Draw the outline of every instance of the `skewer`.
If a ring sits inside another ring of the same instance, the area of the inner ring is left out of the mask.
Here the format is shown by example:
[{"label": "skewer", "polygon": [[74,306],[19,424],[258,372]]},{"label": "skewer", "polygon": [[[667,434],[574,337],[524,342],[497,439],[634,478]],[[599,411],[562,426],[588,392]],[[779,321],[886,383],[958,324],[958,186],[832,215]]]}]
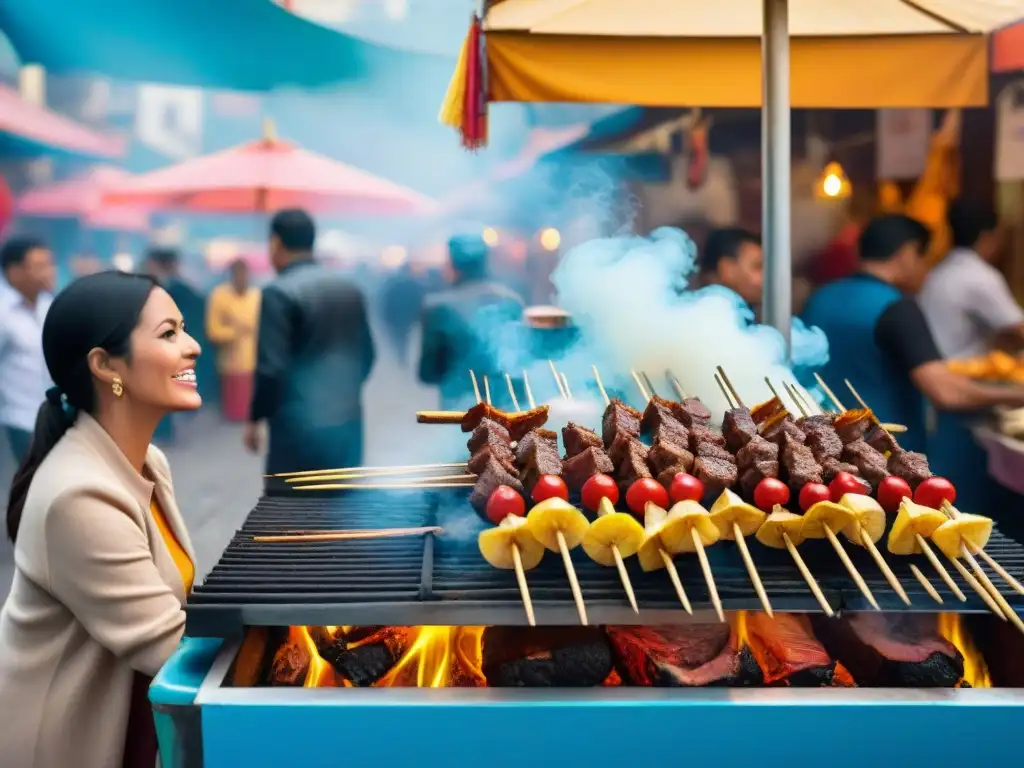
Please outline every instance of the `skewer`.
[{"label": "skewer", "polygon": [[527,372],[524,368],[522,372],[523,376],[523,383],[530,409],[534,409],[536,406],[531,387],[530,388],[529,377]]},{"label": "skewer", "polygon": [[716,371],[721,380],[721,384],[731,392],[736,405],[732,407],[745,407],[739,396],[737,391],[729,379],[722,366],[716,366]]},{"label": "skewer", "polygon": [[859,539],[867,551],[869,552],[893,590],[906,605],[911,605],[911,601],[901,583],[863,527],[858,524]]},{"label": "skewer", "polygon": [[720,621],[724,623],[725,618],[717,588],[707,557],[705,549],[696,528],[691,528],[691,535],[700,564],[708,589],[710,598]]},{"label": "skewer", "polygon": [[920,570],[916,564],[911,563],[909,567],[912,573],[917,579],[926,592],[939,604],[943,604],[944,600],[924,574]]},{"label": "skewer", "polygon": [[566,376],[563,372],[559,374],[566,397],[566,399],[571,400],[573,399],[573,395],[570,389]]},{"label": "skewer", "polygon": [[483,377],[485,397],[485,399],[488,405],[492,404],[488,375],[487,377],[486,373]]},{"label": "skewer", "polygon": [[670,375],[671,382],[672,386],[676,393],[680,401],[685,400],[685,393],[678,378],[673,375]]},{"label": "skewer", "polygon": [[478,403],[482,402],[481,394],[477,379],[474,371],[470,370],[469,373],[471,379],[475,397],[477,402]]},{"label": "skewer", "polygon": [[610,404],[610,399],[605,388],[596,364],[591,366],[600,394],[606,405]]},{"label": "skewer", "polygon": [[[969,549],[974,556],[979,556],[1010,586],[1019,593],[1024,594],[1024,586],[1008,572],[983,549],[970,544]],[[955,519],[960,515],[959,511],[950,504],[946,503],[942,505],[942,511],[950,517]]]},{"label": "skewer", "polygon": [[967,560],[979,582],[984,586],[998,605],[1007,619],[1024,634],[1024,622],[995,586],[974,557],[968,550],[966,545],[961,542],[961,553],[964,559]]},{"label": "skewer", "polygon": [[509,374],[505,372],[504,376],[513,406],[516,412],[521,411],[512,380]]},{"label": "skewer", "polygon": [[961,576],[986,604],[993,614],[1005,621],[1007,620],[1006,616],[987,590],[982,586],[968,569],[962,564],[958,558],[948,558]]},{"label": "skewer", "polygon": [[[288,479],[284,482],[292,484],[328,481],[333,481],[367,479],[388,479],[391,475],[373,475],[334,473],[328,473],[321,475]],[[462,480],[475,480],[477,476],[471,473],[462,473],[464,474],[433,476],[401,480],[410,484],[416,484],[434,482],[446,482]],[[293,485],[294,489],[305,487],[300,485]]]},{"label": "skewer", "polygon": [[826,535],[846,569],[865,598],[875,610],[881,610],[871,591],[859,571],[850,559],[843,546],[828,524],[823,524],[822,526]]},{"label": "skewer", "polygon": [[962,592],[946,569],[936,555],[927,541],[918,533],[915,534],[917,543],[942,579],[960,602],[966,602],[966,595]]},{"label": "skewer", "polygon": [[328,473],[339,473],[348,472],[368,475],[407,474],[414,474],[441,469],[465,467],[467,462],[442,463],[412,465],[374,466],[360,466],[315,470],[309,470],[271,474],[264,477],[286,478],[297,477],[314,477]]},{"label": "skewer", "polygon": [[549,359],[548,362],[551,372],[553,376],[560,395],[564,399],[569,399],[565,390],[564,390],[562,382],[553,360]]},{"label": "skewer", "polygon": [[645,402],[649,401],[651,397],[639,375],[636,370],[631,370],[631,375],[640,391]]},{"label": "skewer", "polygon": [[785,545],[798,569],[802,575],[810,590],[827,616],[832,617],[834,614],[833,610],[825,598],[814,576],[810,571],[796,547],[787,533],[783,532],[782,534]]},{"label": "skewer", "polygon": [[573,565],[571,559],[567,543],[561,530],[557,530],[556,535],[558,544],[580,620],[582,625],[587,626],[588,622],[586,610],[577,576]]},{"label": "skewer", "polygon": [[646,385],[647,390],[651,393],[652,396],[656,396],[657,394],[656,390],[649,376],[645,372],[641,372],[641,375]]},{"label": "skewer", "polygon": [[838,410],[841,413],[847,410],[839,400],[833,391],[828,386],[816,371],[814,375],[816,381]]},{"label": "skewer", "polygon": [[443,532],[444,528],[437,526],[363,530],[324,531],[274,535],[254,536],[251,541],[259,543],[292,543],[355,540],[403,537]]},{"label": "skewer", "polygon": [[450,482],[395,483],[333,483],[303,486],[294,486],[296,491],[348,490],[362,489],[367,490],[384,490],[388,489],[399,490],[445,488],[470,488],[474,486],[474,481],[454,481]]}]

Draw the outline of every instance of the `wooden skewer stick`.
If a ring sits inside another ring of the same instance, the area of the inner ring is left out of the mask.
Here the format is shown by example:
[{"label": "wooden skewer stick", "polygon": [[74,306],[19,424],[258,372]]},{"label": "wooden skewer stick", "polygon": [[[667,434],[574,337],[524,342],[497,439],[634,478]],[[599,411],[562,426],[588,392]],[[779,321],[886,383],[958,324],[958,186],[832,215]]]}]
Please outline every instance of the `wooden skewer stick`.
[{"label": "wooden skewer stick", "polygon": [[606,405],[610,404],[610,399],[605,388],[598,369],[596,365],[592,365],[592,370],[600,393]]},{"label": "wooden skewer stick", "polygon": [[909,567],[912,573],[924,589],[938,604],[943,604],[944,600],[924,574],[920,570],[916,564],[911,563]]},{"label": "wooden skewer stick", "polygon": [[488,405],[492,404],[491,394],[490,389],[488,376],[486,374],[483,376],[485,399]]},{"label": "wooden skewer stick", "polygon": [[289,478],[302,478],[317,477],[330,473],[356,473],[369,476],[373,475],[406,474],[417,474],[446,469],[452,469],[466,466],[466,462],[451,462],[447,463],[423,464],[418,465],[370,466],[362,466],[314,470],[308,470],[268,475],[264,477]]},{"label": "wooden skewer stick", "polygon": [[691,535],[705,579],[708,589],[710,598],[720,621],[724,623],[725,618],[721,602],[716,585],[704,547],[696,528],[691,528]]},{"label": "wooden skewer stick", "polygon": [[570,586],[577,609],[580,620],[582,625],[587,626],[588,622],[584,601],[578,580],[563,533],[559,529],[556,533],[559,548],[570,584]]},{"label": "wooden skewer stick", "polygon": [[682,387],[680,381],[675,376],[671,376],[671,382],[673,387],[680,401],[686,400],[685,392]]},{"label": "wooden skewer stick", "polygon": [[978,595],[993,613],[1004,621],[1008,619],[988,591],[960,561],[959,558],[947,558],[965,581]]},{"label": "wooden skewer stick", "polygon": [[966,596],[954,581],[949,573],[935,554],[930,545],[918,532],[915,536],[918,544],[936,571],[952,592],[961,602],[966,602]]},{"label": "wooden skewer stick", "polygon": [[823,528],[829,540],[843,564],[859,589],[872,607],[876,610],[881,610],[871,591],[867,585],[859,571],[850,559],[843,546],[829,525],[823,523]]},{"label": "wooden skewer stick", "polygon": [[[1024,586],[1008,572],[984,550],[973,545],[969,545],[969,549],[974,556],[979,556],[1010,586],[1019,593],[1024,594]],[[942,506],[942,511],[948,516],[955,519],[960,515],[959,511],[948,502],[944,502]]]},{"label": "wooden skewer stick", "polygon": [[765,612],[770,618],[773,617],[773,610],[759,574],[747,547],[744,536],[737,523],[733,522],[733,535],[742,559],[745,565],[752,583]]},{"label": "wooden skewer stick", "polygon": [[504,376],[506,383],[515,411],[519,412],[521,409],[517,398],[515,389],[510,375],[506,372]]},{"label": "wooden skewer stick", "polygon": [[394,490],[428,489],[437,488],[472,488],[475,482],[469,481],[453,481],[447,482],[397,483],[333,483],[303,486],[295,486],[294,490],[301,491],[346,490],[385,490],[389,489]]},{"label": "wooden skewer stick", "polygon": [[566,399],[571,400],[573,399],[573,395],[569,386],[566,375],[563,372],[559,374],[562,383],[563,389],[566,395]]},{"label": "wooden skewer stick", "polygon": [[653,397],[657,395],[656,389],[653,384],[646,372],[641,372],[641,375],[646,385],[647,389]]},{"label": "wooden skewer stick", "polygon": [[481,394],[477,379],[474,371],[470,370],[469,372],[471,379],[476,401],[478,403],[482,402]]},{"label": "wooden skewer stick", "polygon": [[844,412],[847,410],[839,400],[833,391],[827,385],[819,374],[815,372],[814,375],[816,381],[835,406],[840,413]]},{"label": "wooden skewer stick", "polygon": [[796,547],[787,533],[783,532],[782,536],[787,549],[812,593],[819,603],[823,611],[827,616],[832,617],[835,613],[825,598],[816,580],[810,571]]},{"label": "wooden skewer stick", "polygon": [[668,574],[671,582],[684,609],[689,615],[693,616],[693,611],[675,565],[672,559],[664,548],[658,550]]},{"label": "wooden skewer stick", "polygon": [[512,549],[513,565],[524,608],[529,626],[536,626],[536,621],[531,597],[526,579],[525,572],[518,544],[512,543]]},{"label": "wooden skewer stick", "polygon": [[738,407],[737,402],[734,396],[730,391],[717,372],[714,375],[714,380],[718,385],[730,408]]},{"label": "wooden skewer stick", "polygon": [[553,360],[549,359],[548,362],[551,372],[553,376],[560,395],[564,399],[568,399],[568,395],[564,389],[562,382]]},{"label": "wooden skewer stick", "polygon": [[523,376],[523,383],[530,409],[534,409],[536,406],[531,387],[530,388],[529,377],[527,372],[524,368],[522,372]]},{"label": "wooden skewer stick", "polygon": [[444,528],[437,526],[385,529],[330,531],[307,533],[254,536],[251,541],[261,543],[291,543],[352,540],[404,537],[443,532]]},{"label": "wooden skewer stick", "polygon": [[961,555],[970,565],[977,579],[988,591],[998,605],[1007,619],[1024,634],[1024,622],[993,583],[968,550],[965,544],[961,543]]},{"label": "wooden skewer stick", "polygon": [[402,472],[394,475],[367,475],[359,473],[326,473],[322,475],[286,479],[286,482],[297,488],[304,487],[300,484],[312,482],[370,479],[378,480],[394,477],[405,483],[414,484],[434,482],[446,482],[456,480],[475,480],[477,476],[471,473],[466,473],[455,475],[432,475],[424,477],[404,478]]},{"label": "wooden skewer stick", "polygon": [[738,392],[729,379],[722,366],[716,366],[716,371],[722,382],[729,391],[731,392],[736,404],[731,407],[744,407],[743,401],[739,396]]},{"label": "wooden skewer stick", "polygon": [[640,391],[645,402],[650,401],[650,394],[648,393],[644,384],[636,370],[631,370],[631,375]]},{"label": "wooden skewer stick", "polygon": [[902,585],[876,546],[862,526],[858,522],[857,527],[859,534],[858,538],[871,555],[875,562],[893,590],[906,605],[911,605],[911,601]]}]

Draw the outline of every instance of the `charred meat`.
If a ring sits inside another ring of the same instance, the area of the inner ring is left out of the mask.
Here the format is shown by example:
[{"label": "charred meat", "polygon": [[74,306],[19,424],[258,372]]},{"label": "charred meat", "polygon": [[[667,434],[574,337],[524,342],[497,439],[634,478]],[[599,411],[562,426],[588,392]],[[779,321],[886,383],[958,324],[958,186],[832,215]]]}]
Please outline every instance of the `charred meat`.
[{"label": "charred meat", "polygon": [[862,477],[875,488],[888,475],[887,462],[884,456],[861,439],[857,439],[846,444],[843,450],[842,457],[843,461],[854,465],[858,468]]},{"label": "charred meat", "polygon": [[518,471],[514,463],[514,459],[511,449],[505,444],[495,441],[484,446],[473,454],[467,463],[468,471],[474,474],[480,474],[492,458],[500,463],[510,474],[518,475]]},{"label": "charred meat", "polygon": [[486,403],[481,402],[468,409],[461,420],[461,428],[463,432],[474,432],[483,420],[487,420],[499,424],[507,430],[509,426],[507,414],[500,410]]},{"label": "charred meat", "polygon": [[652,444],[660,442],[670,443],[685,448],[689,446],[690,437],[689,432],[682,424],[674,420],[670,422],[666,420],[653,432]]},{"label": "charred meat", "polygon": [[562,438],[566,456],[570,458],[576,456],[591,447],[604,448],[603,439],[595,432],[570,421],[562,430]]},{"label": "charred meat", "polygon": [[719,458],[703,456],[698,456],[694,463],[692,472],[704,485],[706,493],[715,496],[725,489],[733,486],[738,480],[738,469],[735,463]]},{"label": "charred meat", "polygon": [[617,399],[612,399],[605,410],[602,421],[602,435],[605,445],[610,447],[618,435],[638,436],[640,432],[640,422],[641,416],[640,412]]},{"label": "charred meat", "polygon": [[754,421],[749,410],[742,407],[728,409],[725,413],[722,425],[722,429],[728,449],[734,453],[745,446],[750,440],[758,434],[757,426]]},{"label": "charred meat", "polygon": [[864,409],[847,410],[835,418],[833,425],[841,440],[846,444],[861,439],[874,423],[874,417],[871,411]]},{"label": "charred meat", "polygon": [[467,443],[467,447],[470,453],[475,453],[486,445],[497,443],[510,447],[511,438],[507,429],[501,424],[490,419],[482,419],[474,429]]},{"label": "charred meat", "polygon": [[541,440],[534,440],[520,465],[520,479],[526,491],[531,491],[542,475],[553,475],[560,476],[562,472],[562,463],[557,450],[557,443]]},{"label": "charred meat", "polygon": [[784,478],[794,494],[798,494],[805,484],[812,483],[819,483],[823,482],[822,469],[807,446],[795,440],[785,439],[782,446],[780,463],[785,470]]},{"label": "charred meat", "polygon": [[689,429],[695,425],[700,426],[706,426],[711,419],[712,414],[697,397],[692,397],[673,404],[673,412],[677,420]]},{"label": "charred meat", "polygon": [[759,425],[764,422],[783,411],[785,407],[781,400],[777,397],[773,397],[764,403],[757,404],[750,409],[750,415],[755,424]]},{"label": "charred meat", "polygon": [[755,461],[752,465],[744,469],[740,470],[740,476],[739,483],[742,495],[748,499],[752,499],[756,487],[764,478],[777,478],[779,474],[779,461]]},{"label": "charred meat", "polygon": [[739,467],[745,469],[751,467],[757,462],[772,461],[778,461],[780,449],[776,443],[769,442],[759,435],[755,435],[747,444],[736,453],[736,462]]},{"label": "charred meat", "polygon": [[519,479],[513,475],[499,462],[492,457],[482,471],[478,473],[477,479],[469,497],[470,503],[479,513],[483,514],[488,500],[492,494],[499,486],[504,485],[512,488],[525,496],[525,490]]},{"label": "charred meat", "polygon": [[655,440],[648,454],[648,463],[655,473],[659,473],[670,467],[682,468],[676,470],[682,472],[689,472],[693,465],[695,457],[686,447],[666,440]]},{"label": "charred meat", "polygon": [[566,459],[562,463],[562,474],[568,488],[574,491],[579,491],[587,480],[594,475],[599,474],[613,475],[614,471],[614,466],[611,460],[602,448],[598,446],[590,446],[585,450]]},{"label": "charred meat", "polygon": [[555,453],[557,454],[557,433],[549,430],[541,429],[536,429],[524,435],[518,442],[515,453],[515,462],[516,466],[521,466],[525,464],[528,456],[532,453],[534,444],[538,442],[543,443]]},{"label": "charred meat", "polygon": [[889,454],[897,452],[900,448],[895,438],[878,424],[874,424],[866,433],[864,438],[867,443],[880,452],[884,454]]},{"label": "charred meat", "polygon": [[625,490],[634,482],[639,479],[653,477],[647,466],[648,447],[639,440],[634,438],[629,442],[625,452],[617,465],[616,478],[621,488]]},{"label": "charred meat", "polygon": [[694,453],[698,453],[698,446],[702,443],[714,444],[723,447],[725,446],[725,439],[722,434],[705,425],[696,424],[689,429],[690,448]]},{"label": "charred meat", "polygon": [[860,471],[857,466],[839,460],[834,458],[827,458],[821,462],[823,482],[829,484],[839,472],[845,472],[856,477],[860,477]]},{"label": "charred meat", "polygon": [[898,448],[888,457],[887,468],[890,473],[904,479],[910,486],[915,491],[920,483],[932,476],[927,458],[924,454],[911,451],[904,451]]},{"label": "charred meat", "polygon": [[653,434],[665,421],[678,422],[675,413],[676,403],[655,395],[650,400],[641,418],[641,431],[648,434]]},{"label": "charred meat", "polygon": [[511,439],[517,441],[529,432],[543,426],[547,421],[549,410],[549,406],[540,406],[531,410],[509,414],[504,414]]}]

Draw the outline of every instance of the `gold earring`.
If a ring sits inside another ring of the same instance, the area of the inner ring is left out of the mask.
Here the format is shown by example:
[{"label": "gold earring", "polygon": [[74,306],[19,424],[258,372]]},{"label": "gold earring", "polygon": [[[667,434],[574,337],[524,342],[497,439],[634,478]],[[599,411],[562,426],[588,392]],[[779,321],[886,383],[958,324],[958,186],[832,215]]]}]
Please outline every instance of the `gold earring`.
[{"label": "gold earring", "polygon": [[115,397],[120,397],[123,395],[124,391],[123,385],[121,379],[118,377],[114,377],[112,384],[112,391]]}]

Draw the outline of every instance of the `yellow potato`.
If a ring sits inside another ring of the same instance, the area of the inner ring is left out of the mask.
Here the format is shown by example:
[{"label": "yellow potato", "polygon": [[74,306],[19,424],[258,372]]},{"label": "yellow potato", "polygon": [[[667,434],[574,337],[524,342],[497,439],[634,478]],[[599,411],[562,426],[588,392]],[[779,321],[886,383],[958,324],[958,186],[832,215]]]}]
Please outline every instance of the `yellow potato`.
[{"label": "yellow potato", "polygon": [[482,531],[478,538],[478,545],[483,558],[496,569],[514,569],[513,545],[517,545],[524,570],[531,570],[539,564],[545,551],[543,546],[530,531],[525,518],[510,515],[497,526]]},{"label": "yellow potato", "polygon": [[814,504],[804,513],[802,532],[805,539],[820,539],[826,537],[825,528],[826,524],[835,533],[842,531],[854,520],[854,514],[848,508],[836,503],[828,501],[822,501]]},{"label": "yellow potato", "polygon": [[850,510],[853,515],[854,519],[843,531],[844,535],[852,542],[863,547],[859,531],[863,529],[873,543],[879,541],[885,533],[886,519],[885,513],[878,501],[871,497],[863,494],[846,494],[840,499],[840,504]]},{"label": "yellow potato", "polygon": [[590,524],[582,543],[583,549],[592,560],[603,566],[612,566],[616,564],[612,547],[617,547],[622,558],[630,557],[637,552],[645,538],[644,527],[631,515],[619,512],[613,512],[602,516]]},{"label": "yellow potato", "polygon": [[917,540],[918,533],[925,538],[930,537],[935,530],[947,520],[946,516],[937,510],[917,504],[908,499],[904,499],[899,508],[897,516],[890,531],[887,543],[888,550],[893,554],[902,555],[919,554],[922,550]]},{"label": "yellow potato", "polygon": [[956,518],[947,520],[934,530],[931,537],[937,547],[950,558],[956,558],[962,555],[961,544],[968,544],[968,551],[974,552],[971,548],[982,549],[987,544],[993,528],[993,521],[989,518],[977,515],[961,513]]},{"label": "yellow potato", "polygon": [[553,551],[559,551],[557,533],[561,532],[569,549],[573,549],[581,543],[589,527],[589,522],[580,510],[560,498],[551,498],[543,501],[533,507],[528,514],[526,520],[532,534],[546,548]]},{"label": "yellow potato", "polygon": [[745,502],[733,491],[726,488],[712,506],[710,512],[710,519],[718,529],[721,539],[730,540],[735,539],[734,524],[738,526],[743,536],[749,536],[756,533],[766,518],[765,512]]},{"label": "yellow potato", "polygon": [[660,552],[665,549],[660,536],[661,529],[667,520],[668,515],[667,511],[652,502],[648,502],[645,507],[644,537],[637,552],[637,556],[642,569],[646,572],[658,570],[664,567],[664,562]]},{"label": "yellow potato", "polygon": [[692,532],[695,530],[702,545],[710,546],[719,540],[720,535],[718,529],[711,519],[709,512],[697,502],[689,500],[676,503],[669,511],[667,517],[660,530],[661,541],[670,554],[693,553],[696,549]]},{"label": "yellow potato", "polygon": [[783,533],[787,534],[795,547],[804,542],[803,530],[803,516],[791,512],[776,504],[773,511],[769,514],[756,533],[757,540],[766,546],[779,549],[785,549],[786,545],[784,540]]}]

